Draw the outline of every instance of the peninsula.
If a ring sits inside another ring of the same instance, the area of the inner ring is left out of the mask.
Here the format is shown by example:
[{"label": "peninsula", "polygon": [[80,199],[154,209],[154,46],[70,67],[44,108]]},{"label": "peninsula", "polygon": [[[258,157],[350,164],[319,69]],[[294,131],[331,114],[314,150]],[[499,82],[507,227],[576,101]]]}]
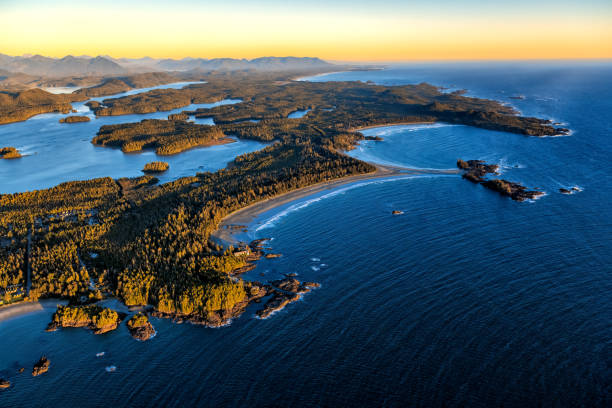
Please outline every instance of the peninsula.
[{"label": "peninsula", "polygon": [[[57,297],[70,300],[71,306],[59,307],[51,327],[82,326],[101,332],[115,328],[121,317],[88,304],[103,297],[117,297],[129,306],[150,305],[154,316],[185,320],[210,326],[223,325],[243,313],[247,305],[271,294],[274,300],[265,308],[271,312],[295,300],[299,293],[261,283],[242,281],[234,271],[249,269],[249,252],[221,245],[218,239],[234,242],[225,225],[248,222],[251,217],[275,205],[348,182],[413,174],[418,170],[373,165],[343,154],[366,137],[355,129],[369,126],[443,121],[534,136],[551,135],[566,132],[545,120],[520,116],[510,108],[494,101],[467,97],[459,93],[444,93],[430,84],[387,86],[350,82],[315,83],[292,80],[297,72],[212,72],[200,78],[207,82],[178,89],[161,89],[88,104],[95,114],[109,116],[173,110],[194,103],[208,103],[226,99],[240,99],[240,103],[182,112],[166,119],[102,126],[92,141],[95,145],[120,148],[125,153],[151,148],[161,155],[177,154],[192,147],[227,142],[232,137],[270,142],[264,149],[236,157],[224,170],[199,173],[161,185],[150,175],[129,179],[102,178],[68,182],[46,190],[0,195],[0,236],[5,237],[0,248],[0,289],[25,287],[28,280],[25,271],[31,270],[29,300]],[[61,109],[70,109],[68,101],[107,91],[86,89],[65,98]],[[200,125],[188,121],[193,117],[212,117],[216,126]],[[289,119],[289,113],[299,110],[309,111],[304,117]],[[150,331],[142,318],[132,324]],[[103,85],[115,92],[119,83]]]}]

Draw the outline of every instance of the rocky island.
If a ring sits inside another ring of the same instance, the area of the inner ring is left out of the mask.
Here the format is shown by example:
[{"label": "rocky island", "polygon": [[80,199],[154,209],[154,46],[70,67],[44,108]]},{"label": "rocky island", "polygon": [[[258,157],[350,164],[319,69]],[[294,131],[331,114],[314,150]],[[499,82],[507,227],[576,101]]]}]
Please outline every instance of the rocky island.
[{"label": "rocky island", "polygon": [[0,389],[6,389],[10,387],[11,385],[10,381],[0,378]]},{"label": "rocky island", "polygon": [[130,319],[127,324],[130,333],[134,339],[141,341],[146,341],[153,337],[156,333],[153,327],[148,318],[145,314],[140,313],[133,316]]},{"label": "rocky island", "polygon": [[44,356],[33,366],[32,376],[36,377],[45,373],[49,370],[51,364],[48,358]]},{"label": "rocky island", "polygon": [[14,147],[4,147],[0,148],[0,159],[14,159],[21,158],[22,156],[18,150]]},{"label": "rocky island", "polygon": [[544,194],[543,192],[529,190],[521,184],[501,179],[485,179],[486,175],[491,173],[496,174],[500,166],[488,164],[481,160],[474,160],[464,161],[460,159],[457,162],[457,167],[465,171],[461,177],[475,183],[479,183],[486,188],[496,191],[517,201],[522,201],[536,198]]},{"label": "rocky island", "polygon": [[54,331],[60,328],[73,327],[85,327],[91,330],[96,334],[102,334],[116,329],[123,318],[115,311],[111,309],[93,305],[94,306],[58,306],[57,310],[52,317],[52,322],[47,326],[47,331]]}]

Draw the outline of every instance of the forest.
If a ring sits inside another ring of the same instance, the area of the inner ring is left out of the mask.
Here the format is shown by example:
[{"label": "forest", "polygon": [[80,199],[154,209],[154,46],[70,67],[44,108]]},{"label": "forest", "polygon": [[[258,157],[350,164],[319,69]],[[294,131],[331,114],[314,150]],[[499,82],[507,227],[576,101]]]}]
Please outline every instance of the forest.
[{"label": "forest", "polygon": [[221,129],[215,126],[201,125],[179,120],[159,120],[151,119],[135,123],[131,123],[102,126],[92,141],[94,145],[120,148],[125,153],[138,152],[144,149],[150,148],[154,149],[158,155],[172,155],[194,147],[211,145],[221,142],[230,142],[232,139],[224,139],[225,135]]},{"label": "forest", "polygon": [[[140,122],[102,126],[92,141],[96,145],[120,148],[127,153],[153,147],[159,155],[176,154],[189,148],[217,142],[228,136],[272,142],[262,150],[238,156],[224,170],[200,173],[160,185],[151,175],[130,179],[103,178],[64,183],[49,189],[0,196],[0,289],[16,284],[25,286],[27,268],[32,270],[30,298],[61,297],[76,302],[89,302],[105,296],[117,296],[128,305],[151,305],[161,315],[198,317],[210,325],[217,325],[244,310],[244,305],[256,297],[259,290],[255,282],[244,282],[231,274],[246,265],[245,257],[211,242],[210,237],[225,216],[250,204],[305,186],[346,176],[374,172],[376,167],[342,154],[364,138],[355,128],[385,123],[432,122],[440,120],[529,135],[555,134],[562,131],[539,119],[519,116],[511,109],[496,102],[443,92],[431,85],[381,86],[372,84],[341,82],[318,83],[291,81],[289,74],[211,74],[205,78],[207,82],[180,89],[166,89],[89,104],[98,116],[171,110],[194,103],[212,102],[227,98],[242,99],[241,103],[191,111],[163,120],[144,120]],[[184,120],[192,116],[214,117],[216,126],[200,125]],[[301,109],[311,109],[302,119],[287,119],[288,113]]]}]

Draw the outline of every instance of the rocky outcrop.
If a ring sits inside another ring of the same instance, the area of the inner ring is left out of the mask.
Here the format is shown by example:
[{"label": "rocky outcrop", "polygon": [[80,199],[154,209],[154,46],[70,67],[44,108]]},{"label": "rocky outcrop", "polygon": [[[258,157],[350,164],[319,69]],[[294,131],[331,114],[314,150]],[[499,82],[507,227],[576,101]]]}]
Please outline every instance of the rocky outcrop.
[{"label": "rocky outcrop", "polygon": [[153,337],[156,333],[154,328],[148,319],[146,315],[140,313],[135,315],[128,321],[127,325],[131,335],[135,339],[141,341],[146,341]]},{"label": "rocky outcrop", "polygon": [[462,177],[471,181],[476,182],[481,182],[487,174],[493,173],[497,173],[499,169],[499,165],[488,164],[481,160],[474,160],[464,161],[458,158],[457,163],[457,167],[465,171]]},{"label": "rocky outcrop", "polygon": [[486,179],[486,175],[492,173],[496,174],[499,168],[498,165],[488,164],[481,160],[474,160],[464,161],[460,159],[457,162],[457,167],[465,171],[462,177],[472,182],[480,184],[489,189],[496,191],[517,201],[522,201],[536,198],[544,194],[544,192],[529,190],[521,184],[501,179]]},{"label": "rocky outcrop", "polygon": [[533,199],[545,194],[540,191],[535,191],[529,190],[525,187],[519,183],[511,182],[506,180],[500,179],[494,179],[492,180],[487,180],[481,183],[483,186],[490,189],[498,192],[503,195],[508,196],[514,200],[519,201],[523,201],[529,199]]},{"label": "rocky outcrop", "polygon": [[3,147],[1,148],[0,149],[0,159],[14,159],[21,158],[22,156],[18,150],[16,148],[12,147]]},{"label": "rocky outcrop", "polygon": [[570,189],[564,188],[559,188],[559,192],[563,194],[570,195],[575,193],[581,191],[580,188],[574,186]]},{"label": "rocky outcrop", "polygon": [[271,281],[270,285],[276,288],[286,292],[296,293],[297,294],[309,292],[312,287],[318,287],[319,284],[311,282],[306,282],[302,283],[296,279],[291,277],[288,277],[283,279]]},{"label": "rocky outcrop", "polygon": [[279,254],[269,253],[265,255],[265,258],[269,259],[278,258],[282,256],[282,254]]},{"label": "rocky outcrop", "polygon": [[34,365],[32,373],[33,376],[37,376],[41,375],[45,373],[49,370],[50,365],[50,361],[44,356]]},{"label": "rocky outcrop", "polygon": [[263,309],[256,311],[257,316],[263,319],[267,318],[273,313],[277,311],[281,310],[289,304],[299,300],[300,299],[300,295],[292,293],[287,293],[276,291],[275,292],[272,297],[268,300]]},{"label": "rocky outcrop", "polygon": [[306,282],[302,283],[296,279],[289,277],[283,279],[271,281],[270,285],[274,288],[271,290],[272,296],[266,303],[262,309],[257,311],[256,315],[261,318],[264,319],[270,316],[271,314],[284,308],[289,304],[299,300],[301,298],[301,294],[308,292],[313,288],[321,286],[317,283],[311,282]]}]

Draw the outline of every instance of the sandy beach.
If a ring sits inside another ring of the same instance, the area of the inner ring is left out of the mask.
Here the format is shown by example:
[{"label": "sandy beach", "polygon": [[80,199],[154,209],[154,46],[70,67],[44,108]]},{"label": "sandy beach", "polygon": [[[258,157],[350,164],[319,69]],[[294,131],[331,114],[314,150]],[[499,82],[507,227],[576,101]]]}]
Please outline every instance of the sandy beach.
[{"label": "sandy beach", "polygon": [[0,307],[0,322],[2,322],[17,317],[30,313],[47,309],[55,309],[58,304],[67,304],[67,301],[56,299],[46,299],[41,301],[31,302],[22,302]]},{"label": "sandy beach", "polygon": [[421,125],[434,124],[438,122],[429,121],[431,122],[405,122],[391,123],[387,123],[376,125],[371,125],[360,127],[356,127],[348,129],[349,131],[354,132],[359,132],[365,130],[377,128],[392,127],[396,126],[417,125]]},{"label": "sandy beach", "polygon": [[319,183],[282,194],[250,205],[234,212],[225,217],[221,222],[218,229],[212,234],[212,238],[216,241],[228,245],[235,245],[240,242],[234,236],[242,233],[241,229],[237,229],[227,228],[233,225],[249,225],[259,216],[268,211],[291,202],[296,201],[317,193],[325,191],[329,191],[347,184],[363,181],[396,177],[401,177],[422,174],[456,174],[459,170],[432,170],[416,169],[374,164],[377,169],[375,172],[345,177]]}]

